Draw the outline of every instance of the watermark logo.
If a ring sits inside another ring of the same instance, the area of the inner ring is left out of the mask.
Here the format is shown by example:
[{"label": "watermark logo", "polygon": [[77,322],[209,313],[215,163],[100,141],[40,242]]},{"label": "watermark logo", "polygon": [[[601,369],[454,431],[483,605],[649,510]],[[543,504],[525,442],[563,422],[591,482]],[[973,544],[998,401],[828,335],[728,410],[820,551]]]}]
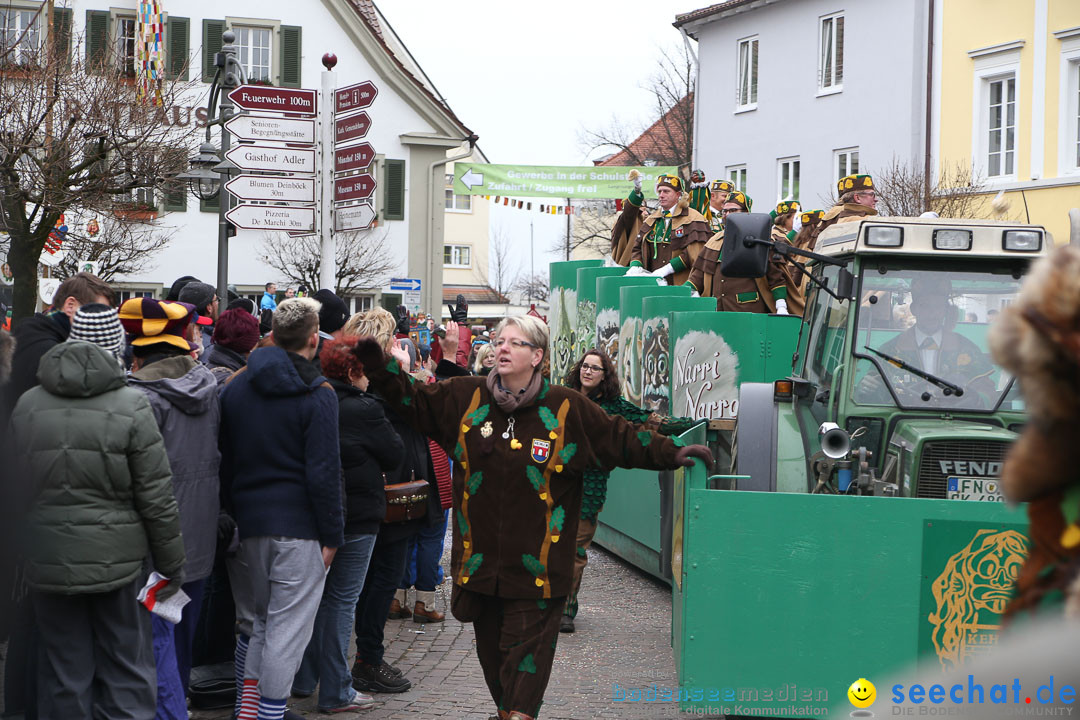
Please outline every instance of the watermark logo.
[{"label": "watermark logo", "polygon": [[859,678],[848,688],[847,695],[849,700],[856,710],[851,713],[851,717],[873,717],[874,713],[866,708],[872,706],[876,699],[876,689],[873,683],[864,678]]}]

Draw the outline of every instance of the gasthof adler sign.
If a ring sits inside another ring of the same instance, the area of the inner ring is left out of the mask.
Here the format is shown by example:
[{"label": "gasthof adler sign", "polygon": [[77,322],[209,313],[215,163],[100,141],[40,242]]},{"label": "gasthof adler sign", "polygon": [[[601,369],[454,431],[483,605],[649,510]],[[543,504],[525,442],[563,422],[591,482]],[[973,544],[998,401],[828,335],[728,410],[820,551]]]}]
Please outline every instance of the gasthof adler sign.
[{"label": "gasthof adler sign", "polygon": [[312,89],[299,89],[279,88],[267,86],[243,85],[229,92],[229,97],[240,109],[289,113],[312,116],[316,115],[317,107],[317,92]]}]

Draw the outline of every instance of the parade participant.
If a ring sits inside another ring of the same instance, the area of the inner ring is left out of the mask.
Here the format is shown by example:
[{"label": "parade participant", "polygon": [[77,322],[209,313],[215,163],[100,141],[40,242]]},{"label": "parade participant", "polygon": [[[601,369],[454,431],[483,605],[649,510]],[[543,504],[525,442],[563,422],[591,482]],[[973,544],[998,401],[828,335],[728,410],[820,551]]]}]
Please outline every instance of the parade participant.
[{"label": "parade participant", "polygon": [[817,236],[827,228],[839,222],[845,222],[864,217],[877,215],[876,207],[877,195],[871,176],[867,174],[846,175],[837,182],[837,190],[839,197],[839,202],[827,211],[818,225],[814,234],[811,246],[816,243]]},{"label": "parade participant", "polygon": [[824,210],[803,211],[799,216],[798,228],[795,236],[792,242],[793,246],[798,248],[813,251],[818,226],[823,219],[825,212]]},{"label": "parade participant", "polygon": [[723,207],[729,195],[736,190],[733,183],[723,180],[714,180],[710,185],[710,206],[709,221],[712,234],[714,234],[722,229]]},{"label": "parade participant", "polygon": [[[583,393],[610,415],[618,415],[633,423],[644,425],[664,435],[681,434],[698,422],[689,418],[667,418],[640,408],[623,398],[618,374],[609,356],[601,350],[592,347],[566,376],[566,386]],[[572,582],[564,613],[561,619],[560,632],[575,633],[574,620],[579,610],[577,599],[584,570],[588,563],[587,552],[596,531],[597,517],[605,502],[609,472],[599,468],[587,468],[583,474],[584,482],[581,515],[578,526]]]},{"label": "parade participant", "polygon": [[711,198],[709,184],[706,178],[705,172],[699,169],[691,172],[690,179],[689,207],[698,212],[704,217],[707,223],[711,220]]},{"label": "parade participant", "polygon": [[385,359],[383,347],[374,340],[361,341],[355,349],[372,384],[411,424],[450,452],[454,465],[452,573],[454,581],[451,609],[457,620],[474,623],[479,661],[501,718],[529,720],[538,713],[552,667],[560,617],[569,591],[575,550],[573,542],[560,539],[576,537],[581,504],[583,471],[595,465],[667,469],[692,464],[695,457],[711,464],[711,452],[702,445],[680,447],[676,441],[609,415],[578,392],[549,384],[541,372],[549,344],[548,327],[536,317],[524,316],[501,320],[495,334],[496,368],[486,377],[460,377],[429,385],[411,382],[400,368],[407,359],[401,350],[392,347],[393,359]]},{"label": "parade participant", "polygon": [[[790,314],[802,316],[805,305],[805,281],[800,270],[778,254],[770,254],[770,264],[775,263],[779,271],[783,274],[787,291],[785,302]],[[793,245],[797,233],[793,226],[801,208],[797,200],[780,201],[770,215],[774,219],[770,238],[777,243]],[[795,262],[803,259],[794,257]]]},{"label": "parade participant", "polygon": [[642,183],[640,172],[635,169],[631,169],[627,179],[634,183],[634,188],[623,202],[621,211],[613,227],[611,236],[610,253],[613,263],[625,267],[630,265],[634,241],[640,229],[642,219],[647,214],[643,209],[645,200],[641,187]]},{"label": "parade participant", "polygon": [[[722,229],[709,239],[694,265],[687,282],[693,290],[702,296],[716,298],[718,311],[788,314],[786,299],[787,293],[787,275],[782,272],[778,263],[770,261],[767,265],[765,278],[729,278],[722,274],[721,254],[724,234]],[[752,198],[740,191],[733,191],[723,206],[722,213],[724,217],[734,213],[749,212],[752,207]]]},{"label": "parade participant", "polygon": [[651,274],[655,277],[664,279],[669,284],[681,284],[685,282],[695,261],[708,239],[709,232],[708,224],[700,213],[690,208],[688,196],[683,192],[684,181],[676,175],[660,175],[656,182],[656,191],[661,207],[644,218],[633,245],[627,276]]}]

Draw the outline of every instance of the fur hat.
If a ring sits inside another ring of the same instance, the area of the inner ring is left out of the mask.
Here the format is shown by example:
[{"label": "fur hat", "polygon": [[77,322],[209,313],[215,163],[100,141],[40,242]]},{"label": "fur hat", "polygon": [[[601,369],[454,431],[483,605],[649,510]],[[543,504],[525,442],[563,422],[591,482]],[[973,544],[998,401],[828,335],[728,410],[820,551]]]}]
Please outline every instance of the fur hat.
[{"label": "fur hat", "polygon": [[120,307],[119,318],[125,330],[135,338],[130,343],[134,346],[144,346],[162,342],[170,344],[187,351],[199,350],[198,346],[193,344],[186,339],[186,331],[193,318],[195,308],[187,303],[158,300],[147,297],[136,297],[125,301]]},{"label": "fur hat", "polygon": [[212,338],[213,343],[225,347],[241,354],[249,352],[253,349],[260,339],[259,322],[253,315],[243,309],[238,308],[228,310],[219,317]]},{"label": "fur hat", "polygon": [[125,335],[116,309],[100,303],[91,303],[80,307],[73,316],[70,325],[69,341],[86,341],[97,345],[118,359],[123,355]]}]

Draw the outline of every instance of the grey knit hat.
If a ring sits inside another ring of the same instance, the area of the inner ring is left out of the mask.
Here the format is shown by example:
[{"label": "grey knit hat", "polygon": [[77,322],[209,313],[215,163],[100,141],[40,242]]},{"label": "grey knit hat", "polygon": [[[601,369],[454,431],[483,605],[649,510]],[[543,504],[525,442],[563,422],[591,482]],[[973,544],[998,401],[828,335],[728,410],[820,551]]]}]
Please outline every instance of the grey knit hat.
[{"label": "grey knit hat", "polygon": [[118,359],[122,356],[125,343],[125,333],[116,309],[100,303],[92,303],[79,307],[70,323],[69,341],[81,341],[90,342],[109,352]]}]

